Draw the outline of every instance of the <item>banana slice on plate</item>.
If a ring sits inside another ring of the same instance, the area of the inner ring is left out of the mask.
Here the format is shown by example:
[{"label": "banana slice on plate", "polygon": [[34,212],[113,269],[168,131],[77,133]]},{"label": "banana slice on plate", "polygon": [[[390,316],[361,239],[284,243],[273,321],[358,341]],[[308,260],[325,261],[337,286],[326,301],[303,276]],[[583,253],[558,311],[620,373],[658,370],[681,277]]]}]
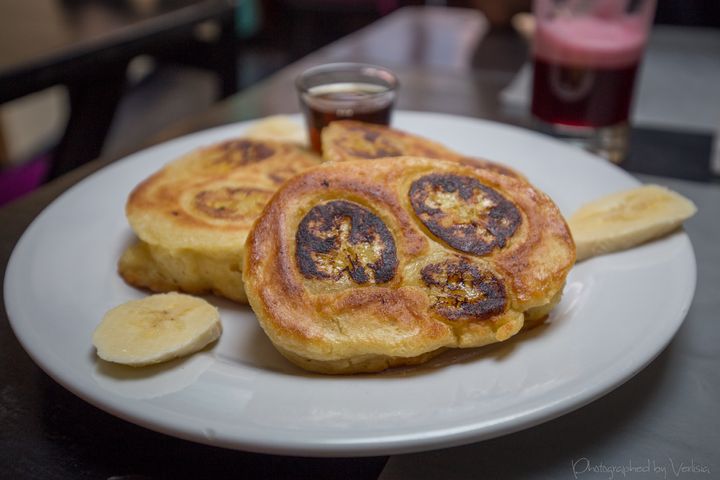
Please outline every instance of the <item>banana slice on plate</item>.
[{"label": "banana slice on plate", "polygon": [[178,293],[154,295],[125,303],[108,311],[92,336],[99,357],[107,361],[134,366],[140,366],[158,363],[196,352],[218,339],[222,331],[218,310],[203,299]]},{"label": "banana slice on plate", "polygon": [[696,206],[688,199],[666,188],[655,185],[647,185],[600,198],[583,206],[571,216],[568,222],[576,245],[577,261],[591,257],[630,248],[666,234],[680,227],[682,223],[696,213]]},{"label": "banana slice on plate", "polygon": [[273,115],[261,119],[252,125],[245,133],[244,137],[259,140],[270,140],[294,143],[301,145],[307,145],[307,133],[302,124],[297,122],[285,115]]}]

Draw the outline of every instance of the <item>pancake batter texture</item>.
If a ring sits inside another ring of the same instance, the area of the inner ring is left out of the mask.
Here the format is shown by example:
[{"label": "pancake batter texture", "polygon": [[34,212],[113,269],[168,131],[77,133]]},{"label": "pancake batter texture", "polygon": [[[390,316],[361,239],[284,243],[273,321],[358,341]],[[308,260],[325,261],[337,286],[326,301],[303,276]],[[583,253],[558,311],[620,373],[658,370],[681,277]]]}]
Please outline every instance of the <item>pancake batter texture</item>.
[{"label": "pancake batter texture", "polygon": [[575,246],[564,219],[552,201],[521,177],[493,169],[464,165],[458,161],[406,156],[374,159],[352,159],[329,162],[293,177],[278,190],[254,225],[248,237],[242,270],[248,299],[268,337],[283,355],[305,369],[325,373],[377,372],[395,365],[417,364],[446,349],[474,347],[507,340],[529,323],[539,322],[559,300],[565,279],[575,260]]},{"label": "pancake batter texture", "polygon": [[441,144],[425,138],[386,126],[372,124],[349,120],[335,121],[322,131],[322,147],[324,159],[328,161],[364,160],[402,156],[416,156],[434,159],[444,159],[475,167],[494,171],[500,174],[524,178],[520,173],[504,165],[484,159],[463,155],[452,150]]},{"label": "pancake batter texture", "polygon": [[241,138],[198,149],[172,162],[137,186],[131,194],[126,205],[126,217],[139,240],[124,253],[119,262],[119,273],[129,284],[158,292],[181,291],[195,294],[214,293],[239,302],[246,302],[241,269],[247,235],[253,223],[278,187],[295,174],[320,163],[320,158],[293,144]]}]

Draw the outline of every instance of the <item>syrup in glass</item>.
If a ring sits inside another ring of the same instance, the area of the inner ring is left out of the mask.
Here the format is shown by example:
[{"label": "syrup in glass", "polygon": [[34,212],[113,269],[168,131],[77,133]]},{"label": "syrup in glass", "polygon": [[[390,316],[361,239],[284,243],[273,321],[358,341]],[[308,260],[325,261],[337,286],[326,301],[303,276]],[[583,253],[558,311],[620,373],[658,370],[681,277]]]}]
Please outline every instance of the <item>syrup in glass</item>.
[{"label": "syrup in glass", "polygon": [[321,131],[334,120],[350,119],[370,123],[389,125],[395,97],[395,91],[387,86],[370,83],[358,82],[339,82],[311,87],[302,94],[302,103],[308,122],[311,145],[315,151],[321,152]]}]

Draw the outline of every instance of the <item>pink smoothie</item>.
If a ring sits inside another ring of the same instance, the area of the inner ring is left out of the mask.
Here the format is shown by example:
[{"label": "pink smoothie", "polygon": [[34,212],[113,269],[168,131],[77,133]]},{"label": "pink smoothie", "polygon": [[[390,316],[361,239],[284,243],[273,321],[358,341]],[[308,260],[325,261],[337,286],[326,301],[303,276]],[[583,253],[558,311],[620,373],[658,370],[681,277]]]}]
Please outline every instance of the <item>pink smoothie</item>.
[{"label": "pink smoothie", "polygon": [[638,62],[641,56],[647,33],[647,26],[641,18],[628,17],[617,19],[608,19],[589,16],[585,17],[557,17],[551,20],[541,20],[538,24],[535,40],[535,56],[547,62],[563,65],[594,68],[611,69],[625,67]]}]

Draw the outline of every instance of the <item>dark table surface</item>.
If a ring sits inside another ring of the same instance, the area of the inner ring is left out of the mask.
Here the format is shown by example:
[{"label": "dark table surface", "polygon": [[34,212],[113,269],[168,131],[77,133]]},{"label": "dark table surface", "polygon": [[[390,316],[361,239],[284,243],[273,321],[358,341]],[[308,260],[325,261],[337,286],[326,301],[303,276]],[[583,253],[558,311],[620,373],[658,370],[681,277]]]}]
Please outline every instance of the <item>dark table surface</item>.
[{"label": "dark table surface", "polygon": [[[706,464],[720,461],[704,441],[717,441],[718,417],[708,409],[707,396],[720,392],[720,378],[697,377],[704,391],[686,393],[685,408],[707,414],[704,426],[688,413],[676,412],[659,393],[680,373],[670,371],[698,334],[698,325],[720,307],[712,291],[720,285],[717,272],[718,254],[710,247],[719,236],[709,211],[688,225],[688,232],[696,247],[700,268],[698,293],[685,326],[672,344],[649,368],[610,395],[570,415],[529,430],[472,446],[410,456],[344,459],[312,459],[244,453],[200,445],[159,434],[121,420],[95,408],[66,391],[39,369],[22,349],[10,329],[3,306],[0,322],[0,348],[2,401],[0,405],[0,454],[3,476],[10,478],[283,478],[445,478],[480,478],[487,473],[492,478],[573,478],[567,466],[579,445],[587,449],[578,453],[593,453],[591,445],[613,444],[616,448],[647,447],[650,441],[668,447],[657,455],[682,453]],[[219,103],[201,116],[180,121],[157,138],[149,139],[147,145],[209,127],[271,114],[298,111],[292,80],[306,66],[333,61],[367,61],[387,65],[397,71],[403,86],[399,108],[459,114],[530,126],[528,114],[509,113],[500,103],[499,94],[512,80],[525,59],[526,46],[510,32],[495,32],[482,41],[486,25],[482,16],[472,11],[406,9],[395,13],[377,23],[297,62],[262,83]],[[44,207],[70,186],[115,159],[102,157],[56,180],[40,190],[0,210],[0,268],[3,276],[11,251],[26,227]],[[685,182],[667,177],[640,177],[671,185],[704,206],[720,199],[720,191],[716,184]],[[680,136],[674,144],[682,156],[695,155],[700,165],[708,159],[707,132],[699,132],[700,140]],[[676,422],[686,422],[688,427],[669,431]],[[682,376],[677,379],[679,388],[689,388]],[[710,431],[702,435],[691,432],[692,427]],[[659,137],[647,129],[651,145]],[[717,328],[705,338],[706,343],[717,336]],[[647,416],[657,411],[666,421]],[[550,454],[555,439],[560,450]],[[685,148],[682,142],[690,142],[696,150]],[[634,423],[634,417],[642,417],[645,424]],[[516,461],[519,456],[527,459],[526,465]],[[461,469],[451,465],[460,458]],[[713,179],[705,174],[703,182]],[[660,441],[668,434],[667,444]]]}]

